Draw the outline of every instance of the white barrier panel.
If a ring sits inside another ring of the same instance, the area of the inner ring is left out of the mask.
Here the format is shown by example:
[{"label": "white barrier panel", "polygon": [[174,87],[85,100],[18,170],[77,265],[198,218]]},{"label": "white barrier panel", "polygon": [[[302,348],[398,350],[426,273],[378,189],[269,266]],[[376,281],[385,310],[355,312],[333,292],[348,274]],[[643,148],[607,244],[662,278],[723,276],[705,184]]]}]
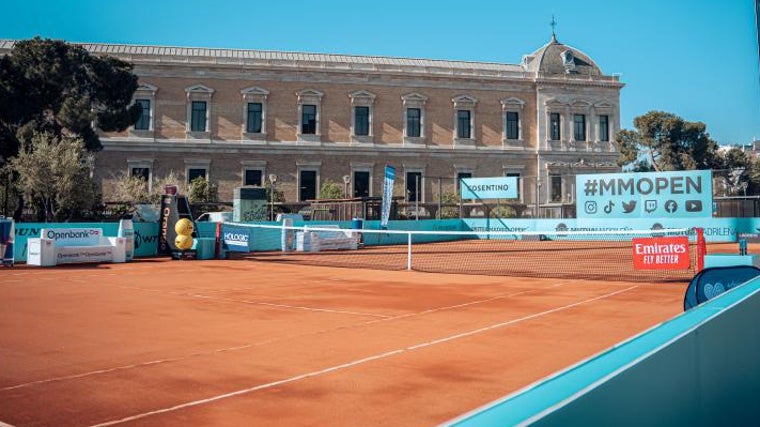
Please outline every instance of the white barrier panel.
[{"label": "white barrier panel", "polygon": [[28,252],[27,263],[31,265],[46,266],[53,266],[59,264],[99,262],[126,262],[126,255],[127,239],[120,237],[104,237],[101,229],[92,229],[84,228],[78,229],[73,228],[69,229],[41,229],[41,238],[28,238]]},{"label": "white barrier panel", "polygon": [[119,227],[117,236],[122,237],[126,239],[126,261],[132,261],[134,254],[134,232],[132,220],[128,219],[122,219],[119,223]]}]

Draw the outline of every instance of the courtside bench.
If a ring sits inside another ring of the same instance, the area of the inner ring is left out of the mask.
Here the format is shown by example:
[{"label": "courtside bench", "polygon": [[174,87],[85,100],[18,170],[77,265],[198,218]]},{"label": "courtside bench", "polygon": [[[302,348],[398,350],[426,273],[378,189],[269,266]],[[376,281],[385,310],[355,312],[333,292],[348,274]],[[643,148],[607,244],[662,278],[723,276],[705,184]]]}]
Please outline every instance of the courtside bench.
[{"label": "courtside bench", "polygon": [[28,251],[27,264],[42,266],[54,266],[58,264],[104,262],[126,262],[126,238],[120,237],[105,237],[101,228],[63,228],[59,229],[41,229],[40,238],[28,238]]},{"label": "courtside bench", "polygon": [[358,246],[360,234],[351,229],[342,229],[335,225],[319,225],[316,230],[310,230],[308,226],[301,232],[296,232],[296,250],[306,252],[318,252],[326,250],[357,250]]}]

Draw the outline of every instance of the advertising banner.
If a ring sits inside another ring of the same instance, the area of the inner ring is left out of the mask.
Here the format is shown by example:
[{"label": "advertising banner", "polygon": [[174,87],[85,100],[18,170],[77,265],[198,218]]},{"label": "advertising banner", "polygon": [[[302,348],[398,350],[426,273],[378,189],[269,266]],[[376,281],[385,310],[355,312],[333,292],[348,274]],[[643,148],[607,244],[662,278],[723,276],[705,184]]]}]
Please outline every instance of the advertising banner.
[{"label": "advertising banner", "polygon": [[41,229],[41,237],[55,241],[55,246],[96,246],[100,244],[100,239],[103,235],[101,228],[61,228],[57,229]]},{"label": "advertising banner", "polygon": [[672,237],[636,238],[632,240],[634,270],[686,270],[690,267],[689,241],[687,236]]},{"label": "advertising banner", "polygon": [[109,246],[83,247],[72,246],[58,247],[56,250],[56,264],[91,262],[109,262],[113,261],[114,256],[113,254],[114,248]]},{"label": "advertising banner", "polygon": [[382,203],[381,210],[381,228],[387,228],[388,222],[389,221],[395,177],[395,168],[386,164],[384,182]]},{"label": "advertising banner", "polygon": [[514,199],[518,198],[518,190],[517,177],[510,177],[471,178],[462,179],[460,189],[461,199],[483,200],[490,199]]},{"label": "advertising banner", "polygon": [[703,218],[712,216],[712,173],[708,170],[604,174],[576,175],[577,218]]},{"label": "advertising banner", "polygon": [[221,233],[222,247],[226,250],[236,252],[250,252],[250,244],[252,240],[252,228],[247,227],[224,224],[223,223]]}]

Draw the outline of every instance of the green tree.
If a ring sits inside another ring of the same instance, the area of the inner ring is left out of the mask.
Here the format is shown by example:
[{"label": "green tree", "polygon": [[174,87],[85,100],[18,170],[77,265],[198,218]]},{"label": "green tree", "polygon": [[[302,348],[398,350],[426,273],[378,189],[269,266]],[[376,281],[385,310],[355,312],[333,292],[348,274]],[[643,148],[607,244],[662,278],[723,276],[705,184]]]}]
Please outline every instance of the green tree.
[{"label": "green tree", "polygon": [[[31,142],[37,133],[46,133],[66,143],[72,137],[81,140],[88,151],[98,151],[101,145],[93,123],[102,131],[121,131],[137,121],[140,113],[140,107],[131,103],[138,79],[132,72],[133,66],[129,63],[107,56],[93,56],[80,46],[68,44],[59,40],[37,38],[16,42],[9,54],[0,57],[0,167],[11,162],[19,153],[23,144]],[[19,217],[24,205],[22,197],[18,199],[15,217]],[[29,144],[25,149],[32,149],[36,144]]]},{"label": "green tree", "polygon": [[713,172],[713,177],[722,179],[728,195],[754,195],[760,193],[760,160],[754,159],[746,154],[741,148],[734,147],[727,150],[723,150],[719,151],[717,158],[718,165]]},{"label": "green tree", "polygon": [[513,218],[517,217],[517,211],[511,206],[501,204],[490,210],[490,218]]},{"label": "green tree", "polygon": [[634,119],[635,130],[622,130],[616,136],[615,142],[619,153],[618,165],[632,165],[635,171],[659,171],[709,169],[716,167],[718,143],[712,140],[706,130],[706,124],[699,122],[689,122],[674,114],[660,111],[652,111]]},{"label": "green tree", "polygon": [[209,203],[218,201],[218,190],[217,185],[209,181],[204,177],[200,176],[191,181],[188,196],[188,201],[191,203]]},{"label": "green tree", "polygon": [[327,178],[322,185],[320,191],[319,195],[319,199],[339,199],[344,197],[343,190],[341,185]]},{"label": "green tree", "polygon": [[[439,214],[440,219],[459,218],[460,213],[458,205],[460,201],[460,198],[458,194],[450,192],[446,192],[441,195],[441,201],[442,205],[441,210]],[[453,204],[458,206],[450,206]]]},{"label": "green tree", "polygon": [[99,193],[96,185],[91,177],[93,162],[93,156],[85,150],[83,139],[67,137],[60,138],[47,133],[35,133],[29,142],[25,142],[16,157],[11,160],[10,166],[18,175],[17,186],[26,199],[33,202],[38,214],[38,218],[45,221],[57,221],[70,220],[80,212],[92,210],[99,201]]}]

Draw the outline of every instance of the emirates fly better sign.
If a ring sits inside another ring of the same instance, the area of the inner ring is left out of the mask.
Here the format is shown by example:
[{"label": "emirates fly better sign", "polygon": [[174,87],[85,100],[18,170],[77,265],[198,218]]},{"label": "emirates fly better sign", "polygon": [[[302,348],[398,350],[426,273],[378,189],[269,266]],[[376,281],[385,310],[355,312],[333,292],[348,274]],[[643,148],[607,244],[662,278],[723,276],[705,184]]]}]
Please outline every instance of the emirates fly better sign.
[{"label": "emirates fly better sign", "polygon": [[689,268],[690,264],[689,242],[687,236],[679,236],[675,237],[635,238],[632,240],[634,268],[640,270],[685,270]]}]

